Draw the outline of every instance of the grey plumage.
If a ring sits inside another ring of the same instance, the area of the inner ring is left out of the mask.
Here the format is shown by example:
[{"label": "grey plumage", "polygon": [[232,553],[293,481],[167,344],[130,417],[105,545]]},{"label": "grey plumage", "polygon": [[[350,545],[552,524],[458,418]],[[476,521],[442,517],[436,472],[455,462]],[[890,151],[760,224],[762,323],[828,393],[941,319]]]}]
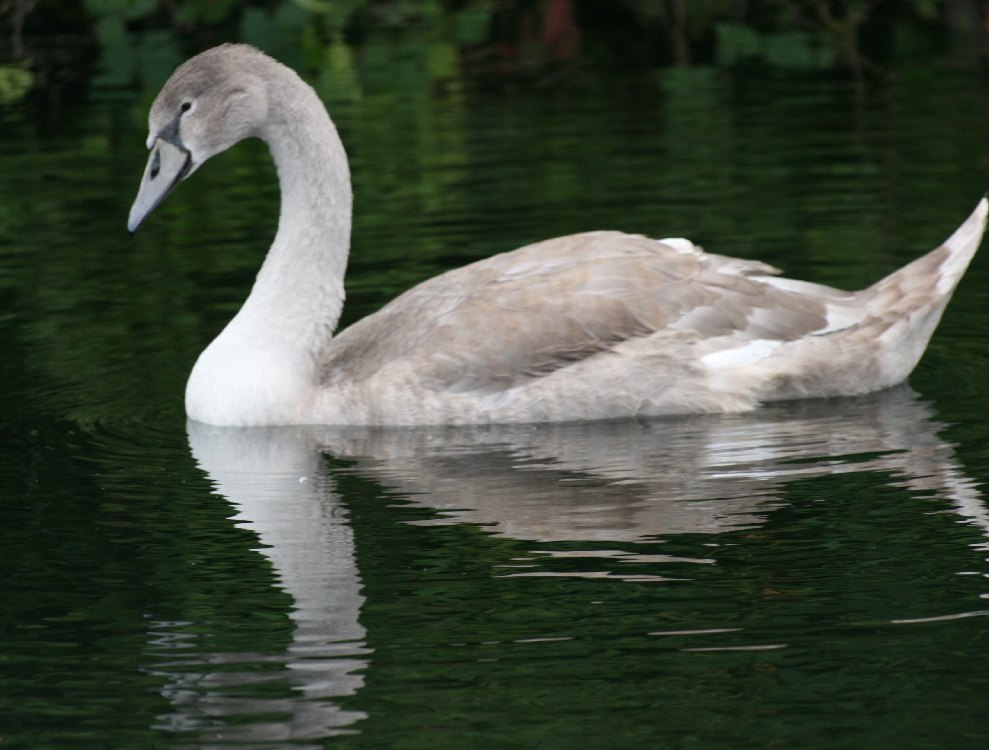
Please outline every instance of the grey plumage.
[{"label": "grey plumage", "polygon": [[559,421],[717,411],[743,411],[772,400],[864,393],[902,382],[914,368],[985,231],[987,203],[984,198],[966,222],[940,247],[860,293],[785,278],[765,263],[706,253],[684,239],[657,240],[614,232],[592,232],[547,240],[450,271],[409,290],[377,312],[334,336],[341,309],[351,223],[351,189],[346,156],[338,135],[318,97],[293,71],[248,46],[228,44],[197,56],[179,68],[156,99],[149,117],[151,159],[128,222],[134,231],[172,187],[210,157],[247,137],[258,136],[270,144],[283,194],[278,232],[245,306],[199,358],[188,383],[186,401],[190,418],[218,424],[412,424]]}]

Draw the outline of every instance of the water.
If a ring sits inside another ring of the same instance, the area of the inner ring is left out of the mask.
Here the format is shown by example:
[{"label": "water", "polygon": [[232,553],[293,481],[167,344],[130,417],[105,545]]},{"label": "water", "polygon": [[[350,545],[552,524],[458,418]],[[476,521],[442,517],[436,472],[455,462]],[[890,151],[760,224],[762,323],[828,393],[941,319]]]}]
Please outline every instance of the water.
[{"label": "water", "polygon": [[[210,163],[177,191],[133,240],[123,226],[145,160],[143,123],[150,94],[95,88],[57,106],[39,96],[0,107],[0,405],[5,450],[0,455],[0,743],[5,747],[540,748],[983,748],[989,738],[989,513],[983,491],[989,472],[986,331],[989,263],[977,257],[910,385],[864,398],[777,405],[753,414],[632,423],[453,430],[187,429],[181,405],[184,380],[196,355],[240,304],[274,229],[278,193],[264,148],[248,143]],[[767,260],[801,278],[862,287],[943,240],[989,185],[985,82],[973,73],[931,66],[861,90],[838,78],[708,70],[582,76],[550,89],[534,85],[413,87],[368,56],[362,95],[334,108],[353,161],[357,211],[346,320],[354,321],[422,278],[528,241],[596,227],[692,237],[712,250]]]}]

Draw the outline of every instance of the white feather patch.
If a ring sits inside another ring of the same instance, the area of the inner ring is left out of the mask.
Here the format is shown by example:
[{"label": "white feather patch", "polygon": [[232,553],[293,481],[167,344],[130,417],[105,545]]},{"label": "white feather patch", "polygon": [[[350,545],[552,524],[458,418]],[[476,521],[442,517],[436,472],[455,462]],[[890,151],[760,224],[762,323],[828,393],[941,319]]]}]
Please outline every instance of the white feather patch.
[{"label": "white feather patch", "polygon": [[657,241],[660,243],[668,246],[680,254],[697,254],[699,250],[696,245],[688,239],[682,238],[665,238]]},{"label": "white feather patch", "polygon": [[776,340],[757,339],[749,342],[740,347],[713,352],[700,358],[700,362],[712,369],[721,369],[749,365],[764,359],[777,349],[784,342]]},{"label": "white feather patch", "polygon": [[863,310],[838,305],[826,304],[826,325],[822,328],[812,332],[811,335],[819,336],[846,329],[860,322],[864,317]]}]

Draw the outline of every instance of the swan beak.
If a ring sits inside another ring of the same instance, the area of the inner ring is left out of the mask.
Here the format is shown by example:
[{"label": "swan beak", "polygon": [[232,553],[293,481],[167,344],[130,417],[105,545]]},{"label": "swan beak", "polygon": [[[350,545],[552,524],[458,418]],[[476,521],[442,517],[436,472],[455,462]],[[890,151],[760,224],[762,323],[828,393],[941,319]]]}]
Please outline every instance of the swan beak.
[{"label": "swan beak", "polygon": [[147,217],[164,199],[171,190],[191,171],[191,155],[189,151],[169,141],[158,137],[152,146],[148,162],[135,200],[130,210],[127,226],[129,232],[133,234]]}]

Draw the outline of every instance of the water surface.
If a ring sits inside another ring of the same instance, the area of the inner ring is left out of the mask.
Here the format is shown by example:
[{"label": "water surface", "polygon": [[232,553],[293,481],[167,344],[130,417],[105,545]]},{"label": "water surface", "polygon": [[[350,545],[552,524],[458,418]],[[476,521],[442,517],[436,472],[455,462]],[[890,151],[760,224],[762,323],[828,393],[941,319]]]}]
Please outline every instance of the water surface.
[{"label": "water surface", "polygon": [[[224,430],[185,424],[181,389],[196,354],[238,308],[273,232],[278,207],[273,168],[260,144],[247,144],[214,160],[178,190],[132,240],[123,227],[145,161],[143,120],[151,93],[94,88],[56,111],[40,96],[0,108],[0,394],[2,414],[0,568],[0,741],[11,748],[260,747],[983,748],[989,740],[989,515],[983,489],[989,474],[986,340],[989,264],[977,257],[909,386],[862,398],[777,405],[749,415],[548,427],[401,430],[317,429]],[[852,288],[864,286],[940,242],[966,216],[988,185],[985,82],[970,72],[931,67],[862,88],[817,75],[695,70],[583,76],[558,87],[453,85],[438,89],[408,87],[371,55],[362,68],[363,94],[333,108],[353,162],[357,212],[346,317],[351,322],[430,274],[547,236],[602,227],[694,239],[714,251],[767,260],[796,276]]]}]

